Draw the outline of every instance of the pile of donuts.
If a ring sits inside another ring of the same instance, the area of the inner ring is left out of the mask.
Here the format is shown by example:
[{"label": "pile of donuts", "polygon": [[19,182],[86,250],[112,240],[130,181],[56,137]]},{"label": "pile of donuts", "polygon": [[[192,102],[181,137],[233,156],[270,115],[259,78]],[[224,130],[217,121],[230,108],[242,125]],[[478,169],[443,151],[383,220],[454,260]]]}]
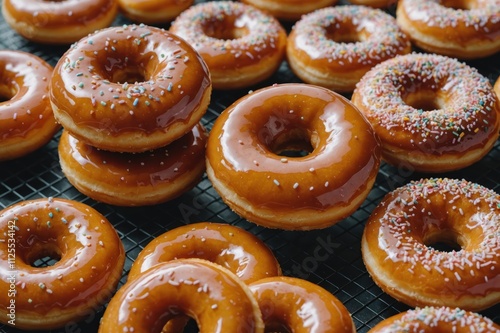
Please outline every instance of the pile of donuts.
[{"label": "pile of donuts", "polygon": [[[352,1],[351,5],[336,5],[336,1],[214,1],[197,4],[192,1],[167,1],[163,8],[155,1],[101,0],[50,2],[3,0],[2,13],[7,23],[26,39],[39,43],[71,45],[53,68],[37,56],[18,51],[0,51],[0,112],[0,161],[16,159],[43,147],[61,129],[58,148],[61,170],[72,185],[91,199],[117,206],[150,206],[174,199],[195,186],[205,173],[222,200],[242,218],[265,227],[301,231],[330,227],[354,213],[361,206],[374,186],[382,161],[398,168],[436,175],[469,167],[485,157],[497,142],[500,129],[500,79],[494,84],[462,60],[486,58],[500,52],[500,0],[483,1],[468,8],[461,2],[444,7],[438,0]],[[222,224],[202,223],[171,230],[152,241],[135,259],[126,283],[115,293],[124,266],[124,246],[105,216],[80,203],[51,198],[17,204],[0,212],[1,231],[15,228],[22,253],[16,300],[18,327],[29,329],[50,329],[78,319],[110,300],[100,324],[99,332],[180,332],[192,317],[202,332],[260,332],[284,329],[307,332],[356,331],[355,325],[343,304],[323,288],[298,278],[283,277],[277,260],[258,238],[242,230]],[[411,182],[387,194],[369,216],[361,241],[363,261],[371,277],[383,291],[414,309],[378,323],[370,332],[418,332],[430,330],[499,332],[500,326],[476,313],[500,302],[500,196],[486,187],[465,180],[431,177]],[[201,123],[210,103],[213,90],[230,91],[257,87],[226,108],[214,122],[209,133]],[[303,82],[265,85],[284,64]],[[9,242],[2,242],[1,276],[8,276]],[[53,267],[33,268],[33,262],[46,256],[60,258]],[[134,24],[111,26],[119,11]],[[453,250],[441,251],[432,247],[438,243],[452,244]],[[396,18],[377,8],[397,6]],[[7,295],[11,283],[3,278],[1,287]],[[283,24],[291,24],[289,35]],[[78,298],[85,287],[85,299]]]}]

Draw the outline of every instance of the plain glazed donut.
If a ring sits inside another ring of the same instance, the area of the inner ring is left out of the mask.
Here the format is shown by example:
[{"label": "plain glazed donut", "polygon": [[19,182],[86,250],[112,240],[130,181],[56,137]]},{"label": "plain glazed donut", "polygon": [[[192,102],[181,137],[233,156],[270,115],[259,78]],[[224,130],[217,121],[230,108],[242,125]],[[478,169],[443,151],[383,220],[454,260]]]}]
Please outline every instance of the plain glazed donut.
[{"label": "plain glazed donut", "polygon": [[51,82],[50,97],[56,119],[77,139],[95,147],[110,151],[129,152],[141,152],[165,146],[189,132],[199,121],[206,111],[210,100],[211,90],[210,74],[205,64],[194,49],[182,39],[162,29],[140,25],[131,25],[104,29],[84,38],[70,48],[61,58],[55,67]]},{"label": "plain glazed donut", "polygon": [[0,161],[14,159],[31,153],[49,142],[59,128],[54,118],[48,96],[49,90],[48,83],[52,74],[52,67],[41,58],[25,52],[2,50],[0,56]]},{"label": "plain glazed donut", "polygon": [[208,260],[226,268],[238,276],[238,278],[247,284],[263,278],[281,275],[281,268],[273,253],[260,239],[243,229],[229,225],[218,223],[201,222],[175,228],[157,237],[146,246],[139,254],[132,266],[128,275],[128,279],[132,279],[139,274],[160,263],[176,259],[187,258],[198,258]]},{"label": "plain glazed donut", "polygon": [[201,55],[206,62],[210,71],[214,89],[235,89],[251,86],[268,78],[277,71],[284,58],[287,37],[284,29],[275,18],[251,6],[236,2],[226,1],[214,1],[195,5],[180,14],[171,26],[170,31],[187,40]]},{"label": "plain glazed donut", "polygon": [[478,161],[490,151],[498,138],[499,124],[499,104],[489,81],[476,70],[454,59],[436,55],[412,54],[404,56],[398,56],[375,67],[366,74],[358,84],[352,96],[352,102],[367,117],[381,141],[382,147],[382,157],[390,164],[407,166],[413,170],[425,172],[442,172],[464,168]]},{"label": "plain glazed donut", "polygon": [[396,17],[401,29],[409,35],[415,45],[429,52],[465,59],[474,59],[488,56],[500,51],[500,0],[445,0],[424,0],[420,1],[408,0],[400,0],[397,7]]},{"label": "plain glazed donut", "polygon": [[291,69],[302,80],[307,83],[319,85],[340,92],[352,92],[356,84],[367,71],[377,64],[401,54],[408,54],[411,50],[411,45],[409,39],[398,27],[394,18],[381,10],[362,6],[340,6],[321,9],[304,16],[294,25],[288,38],[287,47],[287,59]]},{"label": "plain glazed donut", "polygon": [[2,13],[7,23],[22,36],[29,40],[41,43],[54,44],[69,44],[75,42],[96,30],[110,26],[117,14],[118,10],[118,4],[116,0],[66,0],[54,1],[32,0],[4,0],[2,6]]},{"label": "plain glazed donut", "polygon": [[135,277],[120,288],[110,302],[103,315],[98,333],[132,332],[137,333],[160,333],[167,322],[181,314],[185,314],[196,320],[200,333],[219,332],[264,333],[264,326],[259,307],[249,288],[235,275],[221,266],[205,260],[190,258],[170,261],[157,265]]},{"label": "plain glazed donut", "polygon": [[[372,213],[367,222],[362,238],[362,256],[368,271],[378,286],[388,294],[400,301],[413,307],[420,306],[443,306],[456,307],[471,311],[479,311],[500,302],[500,264],[498,260],[500,256],[500,196],[491,190],[479,185],[464,180],[444,179],[423,179],[410,183],[395,190],[387,195]],[[451,251],[435,249],[435,244],[450,243]]]},{"label": "plain glazed donut", "polygon": [[119,206],[141,206],[158,204],[174,199],[194,187],[201,179],[205,170],[205,159],[206,131],[201,125],[197,125],[187,134],[165,147],[142,153],[122,153],[99,150],[80,141],[71,136],[67,131],[63,131],[59,142],[58,151],[61,168],[68,181],[82,193],[97,201]]},{"label": "plain glazed donut", "polygon": [[321,333],[337,332],[342,333],[355,333],[356,329],[350,314],[346,308],[338,299],[325,289],[309,281],[291,277],[282,276],[266,278],[250,284],[250,288],[258,302],[266,328],[266,332]]},{"label": "plain glazed donut", "polygon": [[[80,320],[93,311],[97,311],[107,301],[114,291],[121,277],[125,256],[124,248],[114,228],[103,215],[85,204],[64,199],[48,198],[20,202],[4,209],[0,213],[0,226],[3,237],[0,247],[0,291],[3,295],[0,299],[0,323],[11,325],[8,306],[14,302],[15,315],[14,328],[34,330],[47,330],[62,327],[69,322]],[[34,267],[36,261],[47,257],[58,261],[51,266]],[[9,292],[15,292],[15,298],[8,298]]]},{"label": "plain glazed donut", "polygon": [[242,0],[242,2],[269,13],[280,20],[289,21],[295,21],[301,18],[301,16],[318,9],[330,6],[334,6],[337,2],[337,0],[318,0],[314,1],[292,0]]},{"label": "plain glazed donut", "polygon": [[[207,147],[207,174],[214,188],[231,209],[247,220],[267,227],[286,229],[317,229],[332,225],[354,212],[361,204],[371,189],[379,168],[379,145],[371,126],[353,105],[343,97],[325,88],[303,84],[282,84],[261,89],[241,98],[221,113],[210,132]],[[301,157],[287,157],[287,151],[298,152],[305,151],[308,155]]]},{"label": "plain glazed donut", "polygon": [[146,24],[158,24],[170,22],[174,19],[183,11],[190,7],[194,2],[194,0],[166,0],[161,1],[155,0],[118,0],[121,11],[126,17],[133,21]]},{"label": "plain glazed donut", "polygon": [[410,310],[393,316],[384,320],[371,329],[368,333],[425,333],[448,332],[462,333],[479,332],[500,333],[500,326],[496,325],[493,321],[476,313],[456,308],[442,307],[425,307]]}]

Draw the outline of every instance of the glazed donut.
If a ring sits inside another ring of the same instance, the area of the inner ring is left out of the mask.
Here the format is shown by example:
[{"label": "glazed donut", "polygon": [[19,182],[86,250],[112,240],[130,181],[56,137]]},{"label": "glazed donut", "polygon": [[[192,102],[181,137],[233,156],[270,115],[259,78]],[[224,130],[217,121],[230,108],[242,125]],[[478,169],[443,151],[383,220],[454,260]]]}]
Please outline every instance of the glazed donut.
[{"label": "glazed donut", "polygon": [[474,59],[488,56],[500,51],[500,0],[480,0],[468,1],[449,0],[445,1],[437,0],[424,0],[420,1],[408,0],[400,0],[397,7],[396,17],[401,29],[407,33],[415,45],[429,52],[465,59]]},{"label": "glazed donut", "polygon": [[386,8],[391,6],[397,3],[398,0],[350,0],[349,2],[352,4],[357,5],[366,6],[374,8]]},{"label": "glazed donut", "polygon": [[242,0],[242,2],[260,9],[269,13],[280,20],[289,21],[295,21],[301,18],[302,15],[309,13],[315,10],[329,6],[334,6],[337,2],[337,0],[319,0],[313,1],[291,0]]},{"label": "glazed donut", "polygon": [[395,165],[406,165],[413,170],[425,172],[442,172],[464,168],[474,163],[487,154],[494,145],[498,137],[499,125],[499,105],[489,81],[476,70],[454,59],[436,55],[410,54],[389,60],[375,67],[366,74],[358,84],[352,96],[352,102],[367,117],[381,141],[382,147],[382,157],[389,163]]},{"label": "glazed donut", "polygon": [[0,54],[0,112],[2,116],[0,120],[0,161],[11,160],[29,154],[49,142],[59,128],[54,118],[48,96],[49,89],[48,82],[52,74],[52,67],[41,58],[25,52],[2,50]]},{"label": "glazed donut", "polygon": [[125,332],[161,332],[164,325],[172,318],[182,313],[188,315],[197,321],[200,333],[221,332],[264,333],[264,326],[258,305],[249,288],[235,275],[221,266],[205,260],[190,258],[170,261],[157,265],[128,281],[115,295],[110,302],[103,315],[98,333]]},{"label": "glazed donut", "polygon": [[500,102],[500,76],[495,83],[494,86],[494,90],[497,96],[497,98]]},{"label": "glazed donut", "polygon": [[247,284],[266,277],[281,275],[281,270],[279,264],[271,250],[257,237],[243,229],[229,225],[218,223],[201,222],[175,228],[157,237],[146,246],[139,254],[132,266],[128,275],[129,280],[150,268],[160,263],[181,258],[198,258],[208,260],[226,268],[238,276],[238,278]]},{"label": "glazed donut", "polygon": [[291,277],[280,276],[265,278],[250,284],[250,288],[258,302],[266,328],[266,332],[284,332],[305,333],[314,332],[318,333],[337,332],[344,332],[355,333],[356,329],[350,314],[346,308],[338,299],[325,289],[309,281]]},{"label": "glazed donut", "polygon": [[251,6],[231,1],[214,1],[195,5],[180,14],[171,26],[170,31],[187,40],[201,55],[209,67],[214,89],[236,89],[251,86],[268,78],[277,71],[285,56],[286,32],[279,22],[271,16]]},{"label": "glazed donut", "polygon": [[[412,182],[395,190],[387,195],[372,213],[367,222],[362,238],[362,257],[368,271],[378,286],[388,294],[400,301],[411,306],[450,306],[472,311],[479,311],[500,302],[500,264],[497,260],[500,256],[500,195],[480,185],[463,180],[430,178]],[[451,250],[441,250],[436,246],[442,243],[448,244]]]},{"label": "glazed donut", "polygon": [[190,7],[194,2],[194,0],[169,0],[165,1],[151,0],[143,0],[139,1],[135,0],[118,0],[121,11],[126,17],[133,21],[146,24],[158,24],[170,22],[174,19],[183,11]]},{"label": "glazed donut", "polygon": [[51,44],[69,44],[75,42],[96,30],[110,26],[117,14],[118,10],[118,5],[116,0],[63,0],[55,1],[25,0],[21,1],[15,0],[4,0],[2,6],[2,13],[7,23],[16,31],[25,38],[35,42]]},{"label": "glazed donut", "polygon": [[82,193],[97,201],[119,206],[141,206],[158,204],[174,199],[194,187],[201,179],[205,171],[205,157],[206,135],[205,129],[200,125],[196,125],[191,132],[167,146],[152,151],[134,154],[130,153],[122,153],[99,150],[76,139],[64,130],[59,141],[58,149],[61,168],[68,181]]},{"label": "glazed donut", "polygon": [[[379,168],[379,144],[369,123],[349,101],[328,89],[304,84],[281,84],[261,89],[241,98],[223,112],[214,123],[207,144],[207,174],[214,188],[225,202],[238,214],[249,221],[271,228],[303,230],[323,228],[334,224],[354,212],[362,203],[371,189]],[[294,156],[305,152],[306,156]]]},{"label": "glazed donut", "polygon": [[[105,217],[91,207],[81,203],[64,199],[48,198],[20,202],[0,211],[0,226],[3,238],[0,244],[0,291],[3,295],[0,299],[0,322],[19,329],[46,330],[62,327],[69,322],[78,321],[99,308],[107,301],[114,291],[121,277],[125,256],[124,248],[115,230]],[[35,266],[36,261],[47,257],[58,261],[51,266]],[[14,321],[10,321],[11,308],[14,303]],[[12,293],[16,295],[9,298]]]},{"label": "glazed donut", "polygon": [[288,38],[287,47],[287,57],[291,70],[302,80],[307,83],[323,86],[339,92],[352,92],[356,84],[367,71],[380,62],[411,51],[411,45],[409,39],[398,27],[394,18],[381,10],[362,6],[340,6],[321,9],[306,15],[294,25]]},{"label": "glazed donut", "polygon": [[64,54],[55,67],[50,86],[50,98],[56,119],[77,139],[100,149],[123,152],[141,152],[162,147],[190,132],[206,111],[210,100],[211,90],[210,74],[203,61],[192,47],[180,38],[162,29],[140,25],[131,25],[103,29],[82,39]]},{"label": "glazed donut", "polygon": [[426,307],[409,310],[393,316],[384,320],[371,329],[368,333],[398,333],[402,332],[411,333],[455,332],[458,333],[483,332],[500,332],[500,326],[496,325],[493,321],[476,313],[455,308],[443,307]]}]

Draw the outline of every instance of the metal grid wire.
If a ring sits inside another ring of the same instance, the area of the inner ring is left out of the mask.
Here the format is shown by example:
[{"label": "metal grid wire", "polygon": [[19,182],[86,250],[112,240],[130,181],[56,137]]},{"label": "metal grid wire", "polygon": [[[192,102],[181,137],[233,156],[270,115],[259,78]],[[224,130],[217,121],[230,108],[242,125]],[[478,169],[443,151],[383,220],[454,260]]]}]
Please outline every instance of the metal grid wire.
[{"label": "metal grid wire", "polygon": [[[358,332],[366,332],[377,323],[383,319],[408,309],[406,305],[399,303],[383,292],[375,285],[365,269],[361,256],[360,241],[364,225],[371,212],[386,193],[412,180],[427,176],[402,169],[383,164],[373,188],[365,202],[353,215],[325,230],[301,232],[266,229],[243,220],[223,203],[206,176],[190,191],[173,201],[147,208],[135,208],[117,207],[97,202],[79,193],[65,178],[61,171],[58,159],[57,148],[60,132],[46,146],[28,156],[0,164],[0,209],[21,201],[43,197],[59,197],[83,202],[97,209],[113,224],[120,236],[126,250],[126,261],[120,286],[124,283],[131,264],[145,245],[163,232],[185,224],[203,221],[222,222],[238,226],[255,234],[272,249],[280,263],[285,274],[307,279],[327,289],[343,302],[352,315]],[[485,158],[473,166],[462,170],[440,175],[455,178],[465,178],[500,192],[500,145],[498,144]],[[18,35],[0,17],[0,49],[22,50],[37,55],[54,66],[61,55],[67,50],[67,46],[49,47],[29,42]],[[208,112],[203,119],[203,123],[209,130],[213,122],[224,109],[249,90],[223,92],[214,91]],[[99,319],[104,309],[99,308],[81,321],[51,332],[97,332]],[[500,73],[500,62],[498,56],[469,63],[494,82]],[[276,83],[299,82],[284,62],[277,73],[267,81],[251,89],[255,89]],[[500,324],[500,304],[481,313]],[[19,331],[0,325],[0,332],[17,332]],[[119,16],[113,25],[120,25],[128,21]],[[326,255],[320,257],[313,255],[321,249]],[[41,261],[38,265],[48,264]]]}]

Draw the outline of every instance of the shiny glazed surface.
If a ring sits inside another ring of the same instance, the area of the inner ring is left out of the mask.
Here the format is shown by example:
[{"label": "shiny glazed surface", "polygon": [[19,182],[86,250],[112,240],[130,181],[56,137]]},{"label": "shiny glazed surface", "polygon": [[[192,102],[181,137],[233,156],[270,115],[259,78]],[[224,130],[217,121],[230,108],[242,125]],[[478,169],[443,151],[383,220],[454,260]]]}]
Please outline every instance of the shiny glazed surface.
[{"label": "shiny glazed surface", "polygon": [[266,326],[266,332],[274,332],[273,328],[286,328],[286,332],[297,333],[310,333],[347,332],[352,333],[356,332],[351,316],[347,309],[338,299],[325,289],[309,281],[296,278],[283,276],[266,278],[250,284],[250,288],[256,298],[262,313],[263,319]]},{"label": "shiny glazed surface", "polygon": [[[411,306],[450,306],[472,311],[479,311],[500,302],[500,197],[494,192],[482,186],[462,180],[430,178],[412,182],[389,193],[375,209],[366,224],[362,240],[363,258],[366,266],[376,283],[386,292],[397,299]],[[451,250],[439,250],[434,247],[439,243],[451,244]]]},{"label": "shiny glazed surface", "polygon": [[52,74],[52,67],[39,57],[20,51],[1,50],[0,55],[0,160],[13,159],[29,153],[47,143],[59,128],[55,121],[48,97],[49,89],[49,81]]},{"label": "shiny glazed surface", "polygon": [[[85,191],[89,196],[101,201],[108,202],[112,204],[137,206],[143,204],[154,204],[172,199],[193,186],[201,178],[205,168],[205,151],[207,134],[202,125],[198,124],[189,133],[165,147],[142,153],[127,153],[111,152],[98,149],[84,143],[71,136],[67,131],[63,131],[59,142],[58,151],[62,169],[68,179],[78,188]],[[85,188],[79,188],[81,184]],[[165,189],[162,194],[161,188]],[[158,191],[158,195],[153,195]]]},{"label": "shiny glazed surface", "polygon": [[[157,134],[164,138],[160,146],[168,144],[185,133],[200,120],[206,109],[204,103],[208,103],[211,85],[208,69],[195,51],[185,42],[169,32],[154,27],[130,25],[122,27],[114,27],[102,30],[81,40],[62,56],[55,68],[51,83],[51,98],[56,118],[75,136],[98,147],[120,152],[120,138],[131,134],[146,137]],[[87,131],[104,140],[111,136],[116,146],[102,147],[89,136],[82,137],[82,131]],[[174,138],[170,137],[170,129],[176,125],[187,127]],[[143,151],[159,147],[141,147]]]},{"label": "shiny glazed surface", "polygon": [[239,277],[243,282],[248,283],[267,277],[281,275],[281,270],[278,262],[267,246],[257,237],[243,229],[226,224],[202,222],[172,229],[157,237],[142,250],[134,262],[128,276],[129,280],[150,268],[160,263],[183,258],[198,258],[211,261],[228,269]]},{"label": "shiny glazed surface", "polygon": [[99,328],[99,333],[116,332],[159,333],[167,322],[179,314],[186,314],[195,319],[201,333],[220,333],[233,332],[250,333],[264,333],[264,327],[258,305],[248,287],[244,284],[233,274],[219,265],[200,259],[181,259],[160,264],[142,273],[126,283],[115,295],[106,309]]},{"label": "shiny glazed surface", "polygon": [[194,2],[194,0],[165,0],[161,1],[155,0],[118,0],[122,12],[130,19],[139,23],[151,24],[158,23],[165,23],[171,21],[183,11],[190,7]]},{"label": "shiny glazed surface", "polygon": [[369,331],[369,333],[397,333],[401,332],[414,333],[443,333],[454,332],[458,333],[479,332],[487,332],[496,333],[500,332],[500,327],[489,319],[478,314],[456,308],[442,307],[424,307],[406,311],[384,320]]},{"label": "shiny glazed surface", "polygon": [[[375,67],[366,74],[353,92],[352,101],[366,116],[381,140],[384,156],[390,163],[396,163],[408,156],[419,160],[420,164],[413,167],[426,171],[432,171],[434,160],[453,158],[453,162],[440,167],[451,169],[465,166],[461,164],[467,154],[477,153],[481,156],[488,152],[498,136],[499,120],[499,103],[488,79],[469,66],[449,57],[414,53],[389,60]],[[401,150],[401,155],[392,154]]]},{"label": "shiny glazed surface", "polygon": [[[61,199],[49,198],[21,202],[5,209],[0,212],[0,228],[4,241],[0,242],[0,292],[4,295],[8,295],[11,281],[15,284],[17,292],[15,298],[16,320],[16,328],[29,329],[48,329],[60,327],[71,321],[77,321],[106,302],[115,289],[121,276],[124,262],[124,248],[114,228],[100,213],[82,203]],[[35,261],[45,257],[59,259],[54,265],[45,267],[32,267]],[[5,324],[7,307],[9,303],[9,297],[0,298],[2,313],[1,320]],[[15,247],[15,260],[11,257]]]},{"label": "shiny glazed surface", "polygon": [[334,6],[337,2],[337,0],[320,0],[312,1],[290,0],[242,0],[242,2],[268,12],[273,16],[280,20],[289,21],[294,21],[299,19],[303,15],[311,12],[315,10],[329,6]]},{"label": "shiny glazed surface", "polygon": [[[301,212],[320,213],[340,207],[345,209],[358,196],[370,187],[369,180],[374,178],[379,168],[379,146],[371,127],[363,116],[344,98],[324,88],[303,84],[283,84],[264,88],[241,98],[223,112],[216,121],[210,133],[207,148],[207,159],[213,170],[213,177],[257,208],[268,210],[279,216],[293,216]],[[302,150],[304,146],[311,150],[305,157],[291,157],[281,155],[283,150]],[[309,214],[308,219],[316,217]]]}]

